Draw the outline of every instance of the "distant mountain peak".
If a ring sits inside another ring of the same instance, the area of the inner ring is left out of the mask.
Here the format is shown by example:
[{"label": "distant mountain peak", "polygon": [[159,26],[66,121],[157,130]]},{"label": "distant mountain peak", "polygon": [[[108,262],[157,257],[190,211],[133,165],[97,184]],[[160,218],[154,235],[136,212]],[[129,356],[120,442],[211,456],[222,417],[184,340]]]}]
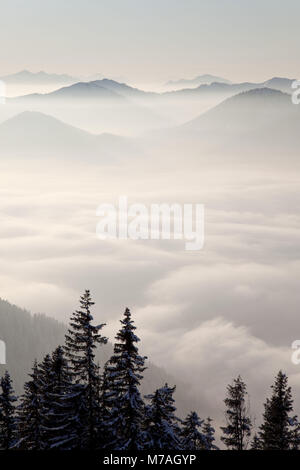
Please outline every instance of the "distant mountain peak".
[{"label": "distant mountain peak", "polygon": [[280,77],[276,76],[274,77],[273,77],[265,82],[263,83],[266,83],[276,81],[283,81],[288,82],[286,81],[291,82],[295,80],[296,79],[291,79],[284,77]]},{"label": "distant mountain peak", "polygon": [[236,99],[237,100],[241,98],[251,98],[254,96],[263,97],[268,96],[266,97],[277,96],[288,96],[288,95],[280,90],[275,89],[267,87],[262,87],[260,88],[256,88],[246,91],[240,93],[229,98],[225,101],[235,100]]},{"label": "distant mountain peak", "polygon": [[196,87],[202,85],[209,85],[213,83],[224,83],[228,84],[232,83],[228,80],[224,78],[213,75],[207,74],[203,74],[195,77],[191,79],[185,79],[171,80],[166,83],[165,86],[170,87]]},{"label": "distant mountain peak", "polygon": [[6,75],[1,77],[1,80],[5,81],[8,84],[26,84],[31,83],[32,85],[42,83],[49,84],[55,83],[60,84],[68,84],[76,82],[78,78],[65,74],[48,73],[42,70],[37,72],[33,72],[25,69],[18,72],[11,74]]},{"label": "distant mountain peak", "polygon": [[70,125],[50,115],[41,112],[35,111],[30,111],[26,110],[12,117],[0,124],[0,131],[4,129],[11,129],[16,132],[18,128],[22,133],[27,130],[33,133],[38,132],[44,132],[46,136],[52,132],[65,132],[72,133],[72,135],[93,136],[93,135],[83,130],[76,127]]},{"label": "distant mountain peak", "polygon": [[62,121],[59,120],[54,117],[38,111],[34,111],[26,110],[12,117],[3,123],[3,124],[11,122],[14,122],[22,120],[29,120],[33,121],[34,120],[38,120],[40,123],[42,119],[43,120],[51,121],[60,122],[63,124]]},{"label": "distant mountain peak", "polygon": [[264,85],[272,88],[279,89],[282,91],[286,91],[288,92],[292,90],[292,83],[297,79],[291,79],[283,77],[274,77],[270,79],[263,83]]},{"label": "distant mountain peak", "polygon": [[124,98],[118,92],[116,88],[112,86],[104,86],[103,80],[95,80],[97,81],[85,82],[77,82],[58,89],[43,96],[48,97],[70,98],[74,99],[79,98],[91,99],[95,99],[99,97],[103,98],[120,99]]},{"label": "distant mountain peak", "polygon": [[[260,121],[264,122],[265,116],[281,116],[281,113],[290,113],[296,109],[291,104],[290,96],[286,93],[266,87],[261,87],[239,93],[226,99],[211,109],[192,120],[186,123],[181,127],[184,129],[201,129],[215,128],[223,129],[228,128],[230,122],[235,124],[231,126],[233,130],[244,125],[244,127],[255,125]],[[248,118],[251,114],[252,118]]]}]

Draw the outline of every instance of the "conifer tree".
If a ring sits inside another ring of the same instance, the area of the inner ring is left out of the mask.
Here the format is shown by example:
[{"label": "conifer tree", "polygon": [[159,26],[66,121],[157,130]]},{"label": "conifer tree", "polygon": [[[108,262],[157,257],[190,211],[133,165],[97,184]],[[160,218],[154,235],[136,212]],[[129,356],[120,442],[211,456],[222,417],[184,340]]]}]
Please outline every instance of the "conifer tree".
[{"label": "conifer tree", "polygon": [[290,449],[293,450],[299,450],[300,448],[300,424],[297,416],[294,416],[290,421],[291,427],[292,425],[291,434],[291,438]]},{"label": "conifer tree", "polygon": [[298,440],[297,431],[299,427],[298,422],[296,417],[290,416],[293,410],[293,402],[291,389],[288,385],[288,377],[280,370],[272,387],[272,396],[266,400],[264,407],[263,423],[260,428],[259,436],[262,443],[263,450],[288,450],[298,446],[297,441]]},{"label": "conifer tree", "polygon": [[100,403],[101,413],[103,420],[107,420],[108,417],[109,419],[110,413],[110,398],[113,394],[113,391],[110,390],[113,388],[113,382],[110,381],[110,373],[109,369],[110,365],[109,360],[104,366],[100,384]]},{"label": "conifer tree", "polygon": [[89,290],[86,290],[80,299],[80,308],[71,316],[70,327],[66,336],[65,350],[66,355],[70,362],[70,368],[72,377],[77,385],[75,395],[79,401],[78,393],[82,391],[82,406],[79,407],[86,410],[85,418],[81,425],[84,429],[82,435],[85,442],[82,446],[91,449],[96,448],[97,434],[97,418],[99,414],[97,393],[99,376],[97,364],[95,362],[95,350],[98,344],[105,344],[108,339],[100,334],[100,330],[104,327],[104,323],[97,326],[92,325],[93,317],[91,313],[91,308],[94,304],[91,298]]},{"label": "conifer tree", "polygon": [[102,408],[103,405],[102,400],[102,388],[103,376],[100,372],[100,366],[97,362],[96,371],[95,396],[95,401],[96,405],[95,407],[96,413],[95,417],[96,429],[96,442],[95,449],[102,449],[107,436],[103,436],[103,429],[104,411]]},{"label": "conifer tree", "polygon": [[[42,388],[42,427],[44,448],[49,449],[58,449],[67,450],[80,448],[81,437],[80,432],[82,430],[79,423],[83,421],[83,412],[79,420],[78,409],[80,406],[78,402],[82,394],[80,385],[72,383],[67,361],[64,355],[63,347],[59,346],[53,353],[51,359],[48,355],[43,362],[43,369],[45,373],[43,379],[47,385]],[[78,394],[78,386],[81,390]]]},{"label": "conifer tree", "polygon": [[224,402],[227,408],[225,414],[227,423],[227,427],[221,427],[223,434],[221,439],[225,444],[228,449],[235,450],[246,450],[251,433],[252,424],[248,412],[248,408],[246,402],[247,391],[246,390],[246,385],[239,375],[236,380],[234,379],[233,384],[228,386],[227,389],[228,395]]},{"label": "conifer tree", "polygon": [[300,424],[298,418],[298,416],[294,416],[293,418],[289,420],[291,427],[291,438],[290,449],[293,450],[300,450]]},{"label": "conifer tree", "polygon": [[215,430],[212,425],[212,420],[209,416],[204,422],[202,428],[202,432],[204,436],[204,446],[201,448],[204,450],[218,450],[218,447],[214,444],[215,438]]},{"label": "conifer tree", "polygon": [[16,437],[16,418],[15,414],[16,408],[15,403],[18,399],[15,397],[11,379],[10,374],[6,371],[0,382],[1,389],[0,398],[0,450],[8,450],[14,445]]},{"label": "conifer tree", "polygon": [[40,401],[40,409],[41,431],[41,448],[44,450],[49,449],[50,445],[49,438],[49,423],[50,411],[52,407],[52,395],[54,384],[52,370],[52,362],[51,358],[48,353],[44,358],[41,364],[38,364],[38,386]]},{"label": "conifer tree", "polygon": [[106,392],[106,402],[109,408],[109,415],[105,425],[112,433],[107,447],[117,450],[139,450],[143,448],[144,434],[143,428],[144,414],[144,404],[139,389],[140,381],[143,379],[142,374],[145,369],[145,357],[140,356],[136,344],[140,341],[134,332],[136,328],[132,319],[130,310],[126,308],[123,319],[120,321],[122,326],[116,337],[116,342],[114,346],[114,352],[106,367],[106,378],[108,389]]},{"label": "conifer tree", "polygon": [[144,397],[151,401],[150,402],[146,409],[146,418],[145,427],[147,431],[147,441],[146,446],[148,449],[159,450],[177,450],[181,449],[180,438],[181,431],[179,425],[179,420],[175,414],[176,410],[175,403],[173,396],[175,389],[165,384],[165,386],[157,390],[154,394]]},{"label": "conifer tree", "polygon": [[87,420],[87,415],[86,402],[83,398],[84,396],[84,387],[82,384],[74,383],[70,383],[66,388],[64,393],[56,398],[56,402],[54,405],[55,419],[57,420],[58,424],[57,428],[51,428],[50,436],[52,436],[50,440],[51,444],[51,449],[68,450],[86,450],[89,443],[85,434],[88,425]]},{"label": "conifer tree", "polygon": [[35,361],[31,374],[29,374],[31,378],[24,386],[24,393],[21,398],[21,402],[18,408],[17,418],[18,426],[18,440],[15,446],[16,448],[28,450],[42,450],[42,431],[41,408],[41,404],[39,374],[39,370],[37,362]]},{"label": "conifer tree", "polygon": [[252,440],[251,445],[251,450],[262,450],[262,443],[257,434],[255,432],[255,434]]},{"label": "conifer tree", "polygon": [[181,446],[183,450],[198,450],[206,448],[206,440],[204,435],[201,430],[203,424],[203,420],[200,420],[196,412],[191,412],[185,419],[182,423],[181,436]]},{"label": "conifer tree", "polygon": [[99,408],[100,414],[99,418],[98,437],[98,448],[104,448],[109,447],[114,440],[114,434],[110,425],[112,416],[111,407],[111,400],[114,395],[113,388],[114,390],[113,382],[110,381],[110,374],[108,370],[109,366],[109,362],[107,362],[104,367],[102,376],[101,377],[100,387]]},{"label": "conifer tree", "polygon": [[52,404],[49,415],[48,424],[48,432],[50,449],[69,450],[84,450],[88,447],[89,443],[85,434],[88,426],[87,415],[87,402],[85,393],[86,389],[85,385],[73,382],[70,373],[69,367],[62,348],[60,346],[53,354],[52,358],[54,375],[53,373],[54,386],[51,394]]}]

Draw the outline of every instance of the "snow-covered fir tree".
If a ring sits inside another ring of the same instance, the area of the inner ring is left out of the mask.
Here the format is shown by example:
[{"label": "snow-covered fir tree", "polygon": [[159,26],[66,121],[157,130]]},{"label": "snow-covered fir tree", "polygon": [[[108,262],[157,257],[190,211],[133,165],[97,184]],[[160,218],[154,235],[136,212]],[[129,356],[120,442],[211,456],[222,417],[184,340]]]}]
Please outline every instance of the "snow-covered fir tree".
[{"label": "snow-covered fir tree", "polygon": [[290,449],[293,450],[299,450],[300,448],[300,424],[297,416],[295,416],[290,420],[291,428],[291,440]]},{"label": "snow-covered fir tree", "polygon": [[262,443],[257,434],[255,432],[255,434],[252,440],[251,445],[251,450],[262,450]]},{"label": "snow-covered fir tree", "polygon": [[57,398],[56,405],[54,405],[54,410],[58,424],[57,428],[51,428],[51,449],[68,450],[87,450],[89,443],[85,434],[88,425],[87,420],[87,412],[85,396],[85,389],[84,385],[76,383],[70,383],[67,387],[64,394]]},{"label": "snow-covered fir tree", "polygon": [[95,362],[95,350],[98,344],[106,344],[107,338],[102,336],[100,332],[105,324],[101,324],[97,326],[92,325],[93,317],[91,313],[91,308],[94,304],[91,298],[89,289],[80,297],[80,308],[72,315],[68,332],[66,336],[65,347],[66,355],[70,363],[71,374],[77,386],[73,397],[79,399],[78,393],[82,391],[82,407],[86,409],[85,419],[82,425],[84,429],[82,434],[84,441],[83,446],[92,449],[97,447],[98,424],[97,419],[99,415],[97,391],[98,389],[99,373],[97,364]]},{"label": "snow-covered fir tree", "polygon": [[99,425],[98,446],[101,448],[105,448],[109,447],[114,440],[114,434],[110,425],[111,415],[112,410],[110,405],[111,399],[114,395],[113,388],[114,390],[113,384],[110,380],[110,374],[108,370],[109,366],[109,361],[104,366],[100,384],[99,409],[100,413],[99,420]]},{"label": "snow-covered fir tree", "polygon": [[178,419],[175,414],[176,410],[175,403],[173,396],[176,387],[169,387],[167,383],[165,386],[157,390],[154,394],[146,396],[146,399],[150,400],[150,404],[146,407],[146,417],[145,426],[147,433],[147,441],[146,446],[148,449],[163,450],[176,450],[181,448],[180,440],[181,432]]},{"label": "snow-covered fir tree", "polygon": [[142,374],[145,369],[145,358],[139,355],[137,344],[140,340],[135,333],[136,328],[132,319],[130,310],[126,308],[123,319],[121,321],[121,328],[116,337],[116,342],[114,346],[114,352],[106,367],[106,399],[109,410],[109,414],[108,419],[105,424],[106,428],[110,428],[110,441],[106,447],[118,450],[141,450],[144,446],[144,432],[143,428],[144,418],[144,404],[139,389],[140,382],[143,378]]},{"label": "snow-covered fir tree", "polygon": [[286,450],[293,449],[298,447],[297,441],[299,442],[298,434],[299,426],[297,417],[290,415],[293,411],[293,402],[291,389],[288,385],[288,377],[280,370],[272,387],[272,395],[270,399],[268,398],[264,406],[263,423],[260,428],[259,436],[264,450]]},{"label": "snow-covered fir tree", "polygon": [[16,408],[15,402],[16,404],[17,399],[14,393],[12,382],[10,374],[6,371],[0,382],[1,391],[0,394],[0,450],[6,450],[10,449],[14,445],[16,437],[16,414],[15,416]]},{"label": "snow-covered fir tree", "polygon": [[31,374],[29,374],[32,379],[24,384],[24,393],[21,398],[21,402],[18,408],[17,413],[18,435],[18,439],[14,447],[16,448],[28,450],[42,450],[43,447],[42,442],[42,431],[41,408],[41,404],[39,374],[39,370],[37,362],[35,361]]},{"label": "snow-covered fir tree", "polygon": [[[49,367],[46,367],[46,375],[43,380],[47,383],[46,377],[48,376],[50,384],[42,389],[42,425],[43,441],[45,448],[52,449],[60,449],[67,450],[80,448],[81,434],[83,431],[81,424],[83,420],[83,412],[79,420],[78,407],[80,410],[80,404],[76,403],[81,399],[82,392],[81,385],[72,383],[71,377],[67,361],[65,357],[63,348],[60,345],[53,353],[50,362]],[[44,359],[44,370],[48,360],[48,356],[46,362]],[[80,388],[80,393],[78,392],[77,388]]]},{"label": "snow-covered fir tree", "polygon": [[204,436],[204,446],[201,448],[204,450],[218,450],[218,447],[214,444],[215,438],[215,430],[213,426],[212,425],[212,420],[209,416],[203,423],[202,428],[202,432]]},{"label": "snow-covered fir tree", "polygon": [[41,447],[44,451],[50,448],[49,435],[49,421],[50,413],[52,406],[52,395],[54,383],[53,381],[52,366],[52,362],[51,357],[48,353],[44,358],[41,364],[38,364],[38,384],[40,408],[41,430]]},{"label": "snow-covered fir tree", "polygon": [[97,369],[96,375],[97,379],[96,382],[95,387],[96,407],[95,407],[97,414],[95,417],[97,430],[96,435],[96,449],[103,449],[107,437],[108,436],[104,435],[103,424],[105,411],[103,409],[103,399],[102,394],[103,374],[101,374],[100,369],[101,369],[99,364],[97,364]]},{"label": "snow-covered fir tree", "polygon": [[[73,314],[64,346],[59,346],[51,355],[47,354],[39,365],[35,360],[28,382],[24,386],[24,392],[17,406],[10,376],[7,371],[0,381],[0,450],[14,449],[29,450],[76,450],[97,449],[134,451],[138,450],[163,451],[182,450],[189,451],[218,449],[215,443],[215,432],[210,417],[203,422],[195,412],[191,412],[183,422],[177,417],[174,396],[175,387],[164,386],[145,398],[151,402],[145,406],[139,390],[145,367],[145,357],[140,356],[137,345],[139,341],[130,312],[127,308],[121,321],[121,328],[116,337],[113,355],[104,367],[102,375],[95,361],[95,350],[98,344],[106,343],[107,339],[101,335],[100,331],[104,325],[93,326],[91,311],[93,304],[88,290],[80,299],[80,309]],[[287,376],[280,370],[272,387],[272,396],[266,400],[262,425],[251,441],[251,450],[300,450],[300,424],[297,417],[293,415],[293,399]],[[252,427],[247,401],[247,387],[239,375],[227,388],[226,407],[226,426],[222,427],[223,434],[221,438],[228,449],[245,450],[250,440]]]},{"label": "snow-covered fir tree", "polygon": [[246,385],[239,375],[234,381],[232,385],[228,385],[227,390],[228,395],[224,402],[227,408],[225,413],[227,424],[225,427],[221,427],[223,433],[221,439],[229,450],[244,450],[247,448],[251,434],[252,425],[246,400],[247,394]]},{"label": "snow-covered fir tree", "polygon": [[181,445],[182,449],[187,450],[198,450],[202,449],[206,447],[206,442],[205,437],[201,430],[204,422],[201,420],[196,412],[191,412],[185,419],[182,423],[181,436]]}]

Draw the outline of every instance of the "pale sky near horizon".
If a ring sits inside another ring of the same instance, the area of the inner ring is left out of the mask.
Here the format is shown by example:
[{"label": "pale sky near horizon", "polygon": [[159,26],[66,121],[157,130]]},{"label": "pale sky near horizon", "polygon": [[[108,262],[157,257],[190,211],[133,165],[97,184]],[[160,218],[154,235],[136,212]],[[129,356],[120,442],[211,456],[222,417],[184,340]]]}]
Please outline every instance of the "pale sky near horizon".
[{"label": "pale sky near horizon", "polygon": [[100,0],[42,0],[10,0],[10,2],[1,2],[0,27],[1,46],[0,51],[0,76],[24,69],[35,71],[44,70],[48,72],[86,75],[100,73],[108,77],[123,77],[132,82],[159,82],[174,78],[188,78],[204,73],[216,74],[235,81],[259,81],[275,76],[286,76],[292,78],[300,78],[300,64],[297,60],[298,55],[300,4],[299,0],[239,0]]}]

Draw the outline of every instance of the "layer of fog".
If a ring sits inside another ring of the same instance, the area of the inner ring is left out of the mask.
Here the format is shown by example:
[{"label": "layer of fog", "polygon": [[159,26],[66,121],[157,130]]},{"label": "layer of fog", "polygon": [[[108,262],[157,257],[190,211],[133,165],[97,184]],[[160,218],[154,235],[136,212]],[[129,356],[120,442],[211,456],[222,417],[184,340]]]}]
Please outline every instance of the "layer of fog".
[{"label": "layer of fog", "polygon": [[[299,172],[297,168],[298,141],[292,138],[299,122],[292,126],[287,153],[272,148],[270,136],[278,128],[273,109],[264,119],[275,126],[264,131],[264,140],[257,145],[257,135],[250,115],[248,121],[250,137],[244,129],[231,129],[232,134],[200,130],[181,129],[148,133],[133,140],[135,151],[122,153],[122,144],[118,150],[119,158],[111,161],[107,147],[93,158],[93,148],[75,159],[70,158],[70,144],[53,138],[55,154],[38,156],[37,148],[30,156],[30,141],[22,158],[17,132],[14,145],[10,137],[1,153],[0,171],[1,211],[0,249],[1,265],[1,296],[34,312],[43,312],[65,321],[77,305],[78,296],[86,288],[90,288],[96,302],[95,319],[107,322],[107,333],[112,339],[119,325],[118,321],[125,307],[130,306],[135,317],[143,351],[154,362],[191,384],[191,393],[201,401],[200,413],[214,415],[220,422],[226,383],[240,373],[249,384],[253,414],[258,415],[275,373],[281,368],[287,371],[295,393],[300,393],[299,368],[291,363],[291,342],[297,339],[300,265],[299,258]],[[204,203],[206,208],[205,245],[201,252],[186,252],[182,241],[101,241],[96,238],[97,206],[102,202],[117,203],[119,195],[127,195],[130,202]],[[89,128],[101,129],[100,123],[114,118],[114,111],[109,117],[106,106],[100,121],[91,111]],[[44,127],[35,125],[42,144]],[[123,125],[115,115],[115,130]],[[81,119],[75,106],[74,121]],[[46,122],[49,136],[55,130]],[[193,104],[189,112],[191,118],[194,113]],[[179,122],[178,116],[173,116],[173,122]]]}]

